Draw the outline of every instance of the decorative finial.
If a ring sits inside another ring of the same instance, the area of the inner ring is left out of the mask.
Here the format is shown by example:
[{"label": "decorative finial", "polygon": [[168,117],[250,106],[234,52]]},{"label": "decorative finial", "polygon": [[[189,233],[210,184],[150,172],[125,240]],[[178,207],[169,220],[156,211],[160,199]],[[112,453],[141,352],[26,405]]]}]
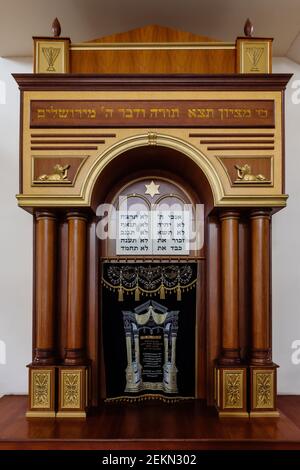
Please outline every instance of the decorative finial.
[{"label": "decorative finial", "polygon": [[252,37],[253,31],[253,25],[250,20],[249,18],[248,18],[245,23],[244,28],[244,32],[246,37]]},{"label": "decorative finial", "polygon": [[52,24],[52,30],[54,37],[59,37],[61,33],[61,26],[59,21],[58,18],[55,18]]}]

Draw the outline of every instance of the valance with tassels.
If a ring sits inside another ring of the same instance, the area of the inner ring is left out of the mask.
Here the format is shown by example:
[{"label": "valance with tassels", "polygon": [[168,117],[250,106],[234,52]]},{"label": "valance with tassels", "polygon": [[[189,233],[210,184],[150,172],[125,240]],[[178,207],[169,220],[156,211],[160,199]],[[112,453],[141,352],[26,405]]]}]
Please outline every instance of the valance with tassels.
[{"label": "valance with tassels", "polygon": [[195,287],[197,279],[196,266],[190,263],[186,264],[153,264],[149,265],[143,264],[116,264],[108,264],[104,265],[101,283],[107,288],[118,293],[118,299],[121,303],[124,299],[124,294],[134,295],[135,301],[139,301],[141,296],[158,295],[160,299],[165,299],[166,294],[176,293],[178,301],[181,301],[182,293]]}]

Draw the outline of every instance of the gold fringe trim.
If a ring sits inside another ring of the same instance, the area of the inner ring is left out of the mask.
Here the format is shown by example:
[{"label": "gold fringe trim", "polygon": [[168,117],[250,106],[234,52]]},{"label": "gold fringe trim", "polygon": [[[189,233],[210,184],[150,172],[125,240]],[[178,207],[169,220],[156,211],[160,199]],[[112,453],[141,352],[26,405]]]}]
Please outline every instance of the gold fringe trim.
[{"label": "gold fringe trim", "polygon": [[123,302],[124,298],[123,292],[123,288],[120,286],[118,289],[118,300],[119,302]]},{"label": "gold fringe trim", "polygon": [[[160,295],[164,295],[168,292],[172,292],[176,291],[178,295],[178,290],[180,290],[180,294],[194,287],[198,279],[195,279],[186,285],[177,285],[171,288],[164,286],[163,284],[156,289],[152,290],[146,290],[139,286],[136,286],[132,288],[125,288],[123,285],[115,286],[111,284],[102,277],[101,283],[107,288],[114,291],[118,290],[120,295],[120,291],[130,293],[136,292],[136,289],[138,289],[140,294],[148,295],[153,294],[159,293]],[[159,298],[163,299],[166,297],[161,297]]]},{"label": "gold fringe trim", "polygon": [[135,288],[135,301],[139,301],[140,299],[140,290],[138,286]]},{"label": "gold fringe trim", "polygon": [[134,397],[126,396],[122,396],[110,398],[105,398],[105,403],[139,403],[144,401],[148,401],[155,400],[170,404],[177,403],[181,401],[186,401],[195,400],[195,397],[181,397],[183,396],[169,397],[164,395],[158,394],[148,394],[146,395],[142,395]]},{"label": "gold fringe trim", "polygon": [[163,299],[161,300],[165,299],[165,288],[163,284],[161,284],[161,286],[159,290],[160,294],[160,299]]}]

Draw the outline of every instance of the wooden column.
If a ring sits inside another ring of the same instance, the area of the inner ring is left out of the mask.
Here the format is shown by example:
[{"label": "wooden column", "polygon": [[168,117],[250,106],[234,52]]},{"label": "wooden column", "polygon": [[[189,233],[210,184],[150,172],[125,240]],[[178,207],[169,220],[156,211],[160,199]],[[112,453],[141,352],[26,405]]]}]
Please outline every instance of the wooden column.
[{"label": "wooden column", "polygon": [[271,279],[270,276],[270,210],[253,210],[250,215],[251,235],[251,277],[252,307],[251,340],[252,345],[250,355],[250,418],[273,416],[271,417],[278,417],[276,394],[277,385],[277,365],[272,362],[271,339],[271,323],[270,300]]},{"label": "wooden column", "polygon": [[222,348],[219,363],[225,365],[234,365],[240,363],[239,325],[239,294],[238,296],[239,286],[238,268],[239,238],[239,213],[236,211],[225,211],[220,214],[221,226],[221,274],[222,296]]},{"label": "wooden column", "polygon": [[87,220],[85,215],[77,212],[70,212],[67,217],[68,223],[68,288],[67,297],[67,330],[65,356],[64,363],[73,366],[80,365],[85,363],[85,326],[84,321],[86,307],[85,302],[86,266],[86,230]]},{"label": "wooden column", "polygon": [[41,212],[36,214],[35,239],[35,309],[35,327],[36,333],[33,363],[41,365],[49,365],[54,364],[55,358],[55,344],[54,329],[55,307],[55,300],[56,296],[55,287],[56,251],[57,224],[55,214],[48,212]]},{"label": "wooden column", "polygon": [[252,278],[252,335],[251,364],[256,365],[272,364],[270,341],[270,211],[266,210],[255,210],[250,214],[251,228],[251,256]]},{"label": "wooden column", "polygon": [[240,353],[239,328],[239,219],[240,215],[238,211],[227,210],[220,213],[221,229],[221,276],[222,298],[221,310],[222,314],[222,335],[221,340],[222,344],[221,353],[215,368],[215,400],[219,417],[248,417],[247,404],[247,370],[246,366],[241,364]]}]

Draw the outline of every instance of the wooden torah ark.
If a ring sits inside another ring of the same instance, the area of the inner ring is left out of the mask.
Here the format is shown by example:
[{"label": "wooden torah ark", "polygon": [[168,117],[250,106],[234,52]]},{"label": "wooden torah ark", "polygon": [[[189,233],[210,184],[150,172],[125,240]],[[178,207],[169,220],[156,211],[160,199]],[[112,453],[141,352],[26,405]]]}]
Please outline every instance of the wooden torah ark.
[{"label": "wooden torah ark", "polygon": [[272,360],[271,317],[271,222],[273,214],[286,205],[287,196],[284,191],[284,90],[291,75],[271,73],[271,39],[251,37],[251,25],[246,28],[246,36],[238,38],[235,43],[224,43],[166,28],[151,26],[82,44],[74,44],[67,38],[61,38],[56,24],[54,37],[34,38],[34,74],[14,74],[21,92],[20,191],[17,197],[19,206],[32,213],[34,228],[34,256],[33,353],[29,371],[29,392],[28,417],[84,418],[91,407],[97,407],[106,397],[104,360],[102,339],[100,270],[102,261],[109,256],[118,261],[115,249],[99,242],[96,235],[96,209],[100,203],[111,202],[125,184],[140,178],[163,178],[177,183],[183,192],[193,195],[194,201],[204,204],[204,248],[186,257],[195,259],[200,267],[197,285],[196,320],[196,379],[195,398],[216,406],[220,417],[278,417],[276,402],[276,365]]}]

